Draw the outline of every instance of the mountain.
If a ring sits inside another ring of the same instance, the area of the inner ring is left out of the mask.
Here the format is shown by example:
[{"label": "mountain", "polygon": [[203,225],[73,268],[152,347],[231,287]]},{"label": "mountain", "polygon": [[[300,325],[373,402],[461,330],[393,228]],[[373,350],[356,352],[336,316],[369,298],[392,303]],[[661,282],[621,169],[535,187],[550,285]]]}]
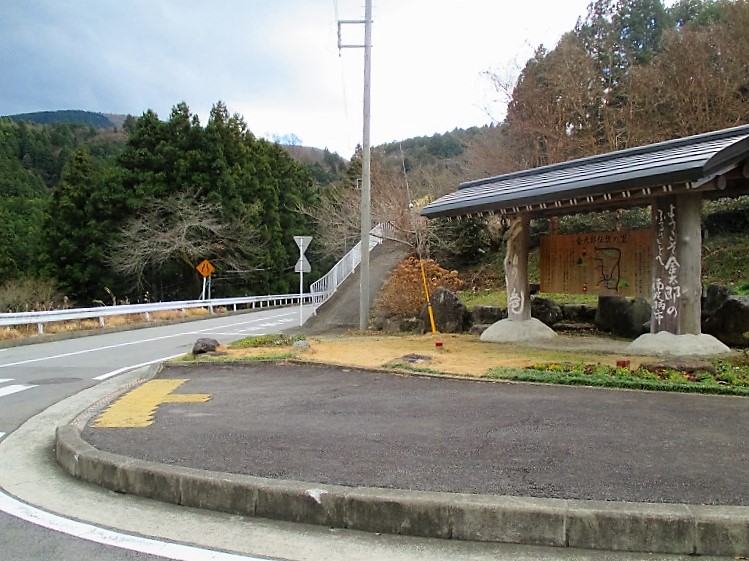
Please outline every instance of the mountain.
[{"label": "mountain", "polygon": [[43,125],[62,124],[71,124],[88,126],[96,128],[121,128],[126,118],[124,115],[115,115],[79,110],[61,110],[57,111],[46,111],[18,114],[5,116],[0,118],[6,118],[16,122],[25,122]]}]

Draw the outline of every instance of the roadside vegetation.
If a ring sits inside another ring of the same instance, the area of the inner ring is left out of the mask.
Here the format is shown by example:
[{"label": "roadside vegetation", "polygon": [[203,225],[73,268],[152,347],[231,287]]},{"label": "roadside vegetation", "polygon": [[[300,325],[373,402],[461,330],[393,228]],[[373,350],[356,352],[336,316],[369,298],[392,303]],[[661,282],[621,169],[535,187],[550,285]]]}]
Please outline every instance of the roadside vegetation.
[{"label": "roadside vegetation", "polygon": [[[376,368],[397,372],[440,377],[460,377],[498,381],[521,382],[722,395],[749,396],[749,352],[737,352],[726,357],[671,365],[658,359],[643,357],[624,357],[614,353],[552,349],[481,343],[476,336],[451,334],[394,336],[376,335],[307,339],[302,334],[290,335],[249,336],[224,348],[219,356],[185,356],[184,361],[214,361],[226,362],[298,360],[340,365],[355,368]],[[299,341],[305,341],[306,345],[293,345]]]},{"label": "roadside vegetation", "polygon": [[557,363],[545,363],[522,369],[506,368],[498,368],[488,371],[487,377],[501,380],[569,385],[598,386],[602,387],[728,395],[749,396],[749,365],[746,354],[732,359],[722,359],[714,361],[710,368],[693,371],[686,371],[668,367],[656,368],[647,368],[643,366],[632,369],[626,366],[613,366],[601,364]]}]

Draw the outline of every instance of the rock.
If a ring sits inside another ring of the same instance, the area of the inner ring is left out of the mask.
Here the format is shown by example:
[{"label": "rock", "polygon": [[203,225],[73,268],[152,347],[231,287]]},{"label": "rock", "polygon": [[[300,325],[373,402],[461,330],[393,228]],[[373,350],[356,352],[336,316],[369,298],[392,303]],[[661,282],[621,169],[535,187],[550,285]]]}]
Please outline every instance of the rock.
[{"label": "rock", "polygon": [[564,320],[574,323],[587,323],[594,324],[597,310],[596,307],[583,304],[565,304],[561,306],[562,315]]},{"label": "rock", "polygon": [[534,341],[551,339],[557,337],[556,333],[553,330],[538,319],[533,317],[529,320],[515,320],[503,319],[490,326],[480,335],[480,340],[485,342],[508,343],[526,343]]},{"label": "rock", "polygon": [[469,333],[472,335],[481,336],[486,329],[487,329],[493,324],[480,324],[474,323],[471,327]]},{"label": "rock", "polygon": [[635,338],[647,332],[646,327],[651,317],[651,307],[649,302],[640,296],[632,299],[616,296],[600,296],[595,318],[595,324],[600,330],[610,332],[615,335],[630,338]]},{"label": "rock", "polygon": [[[471,315],[467,310],[464,304],[459,300],[455,294],[444,288],[440,287],[433,291],[430,300],[437,330],[442,333],[455,333],[469,331],[471,323]],[[419,316],[426,332],[431,331],[429,315],[427,306],[424,306]]]},{"label": "rock", "polygon": [[664,355],[681,357],[688,356],[714,356],[731,353],[731,349],[712,335],[703,333],[698,335],[692,334],[677,335],[664,331],[656,333],[647,333],[640,336],[627,346],[626,350],[627,354],[652,356],[657,355]]},{"label": "rock", "polygon": [[507,310],[504,308],[492,306],[476,306],[471,309],[472,321],[473,324],[492,324],[502,319],[507,318]]},{"label": "rock", "polygon": [[557,304],[550,300],[536,297],[531,300],[531,317],[538,319],[546,325],[550,327],[562,320],[563,317],[561,309]]},{"label": "rock", "polygon": [[199,338],[195,343],[191,352],[196,355],[216,351],[217,347],[219,346],[219,342],[217,340],[210,338]]},{"label": "rock", "polygon": [[718,309],[711,314],[703,318],[702,331],[715,337],[726,345],[745,347],[749,346],[749,296],[729,296]]},{"label": "rock", "polygon": [[707,316],[711,315],[720,308],[733,293],[730,288],[722,285],[712,284],[706,288],[701,305],[703,320]]},{"label": "rock", "polygon": [[308,349],[310,348],[310,344],[308,341],[304,340],[298,340],[300,341],[295,341],[292,346],[293,348],[300,349]]}]

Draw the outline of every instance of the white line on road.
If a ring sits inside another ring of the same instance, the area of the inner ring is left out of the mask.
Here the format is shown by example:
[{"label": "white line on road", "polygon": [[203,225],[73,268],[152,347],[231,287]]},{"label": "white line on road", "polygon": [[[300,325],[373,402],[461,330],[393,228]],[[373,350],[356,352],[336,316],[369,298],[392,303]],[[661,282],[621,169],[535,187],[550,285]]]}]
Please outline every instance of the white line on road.
[{"label": "white line on road", "polygon": [[20,501],[0,491],[0,510],[8,514],[42,527],[81,539],[105,545],[179,561],[273,561],[268,558],[260,558],[204,549],[198,547],[160,541],[116,532],[62,517],[36,508]]},{"label": "white line on road", "polygon": [[27,385],[18,384],[14,385],[11,385],[0,388],[0,397],[2,397],[23,391],[29,389],[36,387],[36,385]]},{"label": "white line on road", "polygon": [[173,359],[184,355],[185,353],[178,354],[153,360],[134,365],[121,368],[95,377],[92,379],[102,381],[122,373],[146,366]]},{"label": "white line on road", "polygon": [[2,438],[7,434],[4,432],[0,432],[0,440],[2,440]]},{"label": "white line on road", "polygon": [[12,379],[4,379],[0,378],[0,384],[8,382],[14,380]]},{"label": "white line on road", "polygon": [[186,335],[203,334],[211,332],[220,329],[253,323],[260,321],[265,321],[265,318],[259,318],[253,320],[234,324],[230,326],[214,327],[201,330],[194,330],[158,337],[99,347],[44,357],[40,357],[6,364],[0,364],[0,368],[16,366],[72,356],[116,348],[169,339]]}]

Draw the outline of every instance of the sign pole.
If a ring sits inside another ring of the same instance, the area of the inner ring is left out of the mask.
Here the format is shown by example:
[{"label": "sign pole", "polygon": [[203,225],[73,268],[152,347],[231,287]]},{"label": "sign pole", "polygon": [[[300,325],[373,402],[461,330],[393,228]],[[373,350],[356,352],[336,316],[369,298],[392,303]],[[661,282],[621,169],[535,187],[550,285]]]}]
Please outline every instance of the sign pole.
[{"label": "sign pole", "polygon": [[299,306],[299,325],[303,326],[303,276],[304,272],[311,272],[311,267],[304,254],[312,239],[312,236],[294,236],[294,239],[298,246],[300,251],[300,256],[298,261],[295,266],[295,272],[299,272],[300,275],[299,288],[300,301]]},{"label": "sign pole", "polygon": [[[299,270],[299,291],[300,297],[299,320],[300,328],[303,324],[303,270],[301,267]],[[304,252],[301,245],[299,246],[300,252],[300,260],[304,257]]]}]

